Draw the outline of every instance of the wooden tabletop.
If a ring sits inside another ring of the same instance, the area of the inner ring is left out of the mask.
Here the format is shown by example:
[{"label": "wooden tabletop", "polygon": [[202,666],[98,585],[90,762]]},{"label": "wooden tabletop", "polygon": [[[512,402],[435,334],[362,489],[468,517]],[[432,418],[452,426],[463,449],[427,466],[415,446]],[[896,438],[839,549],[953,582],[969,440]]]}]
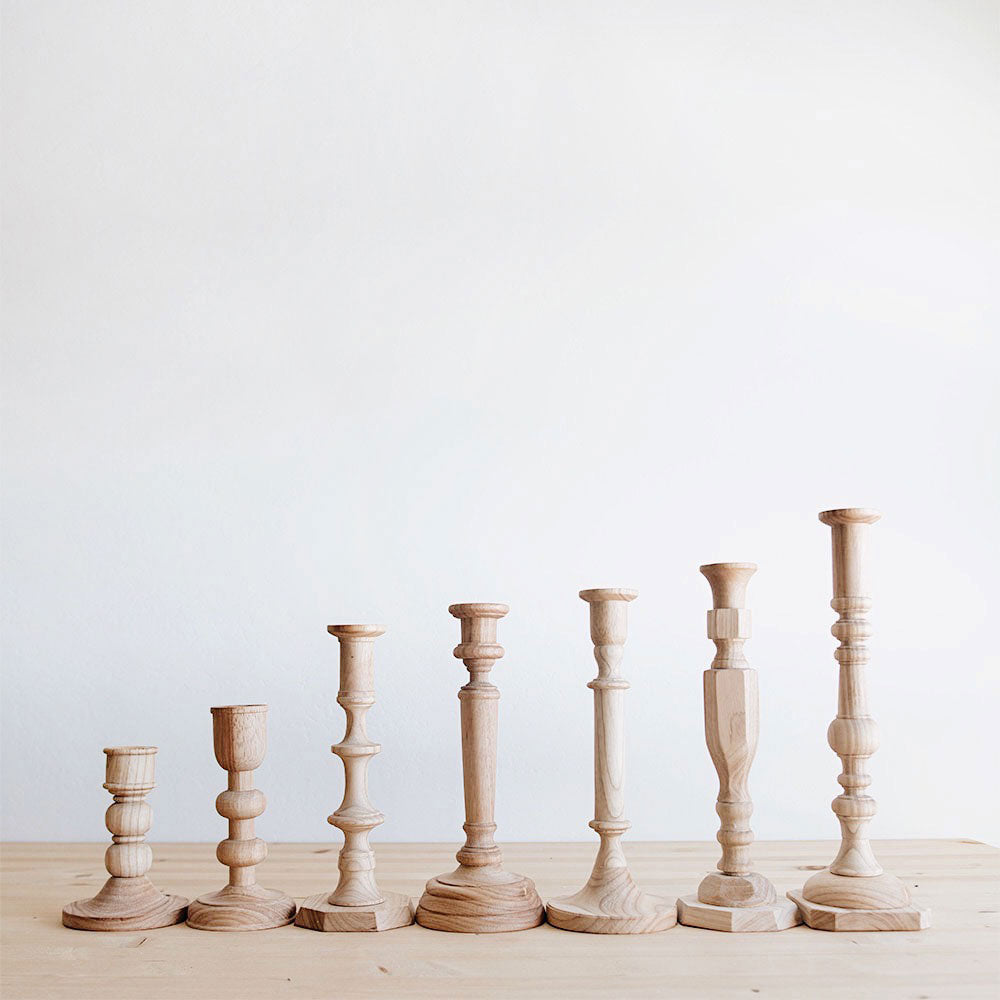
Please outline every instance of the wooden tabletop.
[{"label": "wooden tabletop", "polygon": [[[2,846],[2,905],[0,993],[5,1000],[135,1000],[402,997],[592,997],[610,1000],[621,997],[830,998],[957,998],[1000,997],[1000,850],[969,840],[878,842],[875,850],[884,867],[903,878],[918,900],[932,909],[932,929],[914,933],[829,933],[798,927],[781,933],[737,935],[680,926],[654,935],[622,937],[567,933],[545,925],[528,931],[491,935],[446,934],[414,926],[377,934],[320,933],[290,926],[256,933],[209,933],[180,925],[146,932],[96,933],[65,929],[59,920],[63,904],[95,893],[104,881],[104,844],[7,844]],[[693,892],[703,874],[714,867],[720,848],[710,843],[625,843],[632,871],[644,889],[672,896]],[[579,888],[588,876],[596,844],[503,844],[507,868],[534,877],[543,899]],[[338,845],[272,845],[269,859],[258,871],[261,884],[284,890],[298,899],[336,885]],[[150,875],[160,889],[191,897],[223,885],[225,873],[215,860],[214,845],[153,844],[155,859]],[[419,896],[426,879],[453,866],[456,845],[376,844],[378,875],[382,887]],[[755,865],[783,891],[796,886],[836,853],[833,842],[756,843]]]}]

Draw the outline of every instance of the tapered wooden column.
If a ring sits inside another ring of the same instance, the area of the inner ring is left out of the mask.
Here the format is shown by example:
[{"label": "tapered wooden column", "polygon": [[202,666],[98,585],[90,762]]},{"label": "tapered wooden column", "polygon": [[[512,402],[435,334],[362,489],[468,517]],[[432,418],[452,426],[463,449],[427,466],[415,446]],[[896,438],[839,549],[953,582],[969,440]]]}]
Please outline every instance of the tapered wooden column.
[{"label": "tapered wooden column", "polygon": [[509,612],[507,605],[488,603],[453,604],[448,611],[461,622],[461,642],[454,650],[455,657],[462,659],[470,674],[470,682],[460,689],[462,749],[466,819],[466,842],[456,855],[460,867],[428,881],[415,916],[420,925],[438,930],[483,933],[518,930],[538,925],[544,918],[543,907],[531,879],[503,870],[502,854],[494,839],[494,818],[499,690],[489,681],[489,671],[505,651],[497,642],[497,621]]},{"label": "tapered wooden column", "polygon": [[382,748],[368,738],[366,726],[366,714],[374,704],[374,640],[385,632],[383,625],[328,625],[328,632],[338,638],[340,646],[340,687],[337,700],[347,714],[347,728],[343,740],[330,749],[342,759],[345,772],[345,789],[342,803],[327,821],[343,831],[345,840],[338,861],[340,880],[332,893],[321,893],[308,897],[300,907],[296,919],[296,925],[322,931],[382,931],[411,924],[413,919],[410,897],[401,894],[381,891],[375,880],[375,857],[369,842],[370,831],[386,819],[372,804],[368,795],[368,764]]},{"label": "tapered wooden column", "polygon": [[818,519],[832,528],[833,592],[832,608],[839,616],[831,631],[840,644],[834,655],[840,665],[838,712],[828,731],[828,742],[843,764],[838,780],[844,790],[831,804],[841,826],[842,842],[837,856],[829,867],[810,878],[801,891],[788,894],[798,905],[807,924],[818,929],[859,931],[872,930],[919,930],[929,925],[930,911],[912,906],[908,889],[896,876],[884,872],[876,859],[868,837],[868,825],[876,813],[876,802],[866,791],[872,782],[865,765],[879,746],[878,726],[868,711],[865,668],[870,659],[866,643],[872,633],[868,618],[872,605],[865,579],[865,548],[869,526],[879,520],[882,514],[870,509],[853,508],[823,511]]},{"label": "tapered wooden column", "polygon": [[297,907],[291,897],[279,890],[263,888],[256,883],[256,867],[267,858],[267,844],[255,836],[254,820],[265,811],[266,801],[263,792],[254,787],[254,772],[263,761],[266,751],[267,705],[235,705],[212,707],[214,751],[219,765],[228,772],[228,789],[217,796],[216,809],[229,823],[229,836],[218,844],[216,854],[219,861],[229,868],[229,883],[220,890],[202,895],[189,905],[188,925],[197,929],[219,931],[269,929],[291,923]]},{"label": "tapered wooden column", "polygon": [[155,786],[154,777],[156,747],[142,746],[106,747],[106,780],[103,787],[113,795],[113,804],[107,809],[105,821],[113,842],[105,852],[105,865],[110,877],[95,898],[72,902],[63,909],[62,922],[66,927],[83,930],[114,930],[129,931],[151,929],[178,923],[186,919],[188,902],[184,897],[163,894],[147,877],[153,859],[152,850],[144,839],[152,824],[152,809],[144,799]]},{"label": "tapered wooden column", "polygon": [[627,608],[638,592],[617,588],[582,590],[578,596],[589,604],[591,637],[599,675],[587,684],[594,692],[594,755],[595,817],[589,824],[600,836],[600,845],[589,881],[578,893],[550,900],[546,907],[548,922],[562,929],[603,934],[639,934],[664,930],[676,925],[677,913],[671,901],[642,892],[631,877],[620,841],[631,825],[625,817],[624,796],[624,693],[630,686],[620,673],[627,633]]},{"label": "tapered wooden column", "polygon": [[750,851],[753,840],[750,819],[753,809],[749,788],[749,773],[758,746],[759,712],[757,672],[749,667],[743,648],[751,633],[750,614],[745,605],[746,586],[758,567],[750,563],[716,563],[699,567],[712,589],[713,609],[708,612],[708,637],[717,645],[711,668],[703,673],[704,712],[706,741],[721,784],[715,808],[722,823],[717,837],[723,849],[717,872],[704,877],[696,894],[678,899],[679,922],[724,932],[781,931],[802,922],[795,905],[787,899],[779,899],[769,879],[752,871]]}]

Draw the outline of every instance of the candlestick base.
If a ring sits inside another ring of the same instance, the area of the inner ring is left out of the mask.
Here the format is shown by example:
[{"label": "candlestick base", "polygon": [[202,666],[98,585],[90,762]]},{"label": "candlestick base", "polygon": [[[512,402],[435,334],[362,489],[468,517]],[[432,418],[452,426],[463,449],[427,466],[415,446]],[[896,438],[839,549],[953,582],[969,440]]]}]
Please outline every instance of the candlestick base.
[{"label": "candlestick base", "polygon": [[873,930],[922,930],[930,925],[930,910],[913,905],[907,888],[899,878],[888,873],[872,876],[842,876],[825,869],[810,877],[801,891],[788,893],[788,897],[798,905],[807,924],[815,929],[856,931]]},{"label": "candlestick base", "polygon": [[384,899],[376,904],[353,906],[343,906],[329,903],[329,893],[321,893],[309,897],[301,904],[295,919],[296,926],[324,932],[379,932],[410,925],[414,919],[412,902],[409,896],[397,893],[383,892]]},{"label": "candlestick base", "polygon": [[930,927],[930,910],[911,905],[895,908],[873,909],[852,909],[815,903],[808,900],[798,891],[786,894],[797,906],[805,923],[813,929],[832,931],[918,931]]},{"label": "candlestick base", "polygon": [[197,929],[215,931],[238,931],[272,929],[291,923],[296,913],[296,905],[292,899],[280,890],[263,888],[258,886],[246,887],[227,886],[222,889],[199,897],[189,905],[187,925]]},{"label": "candlestick base", "polygon": [[679,898],[677,902],[678,920],[683,925],[719,931],[740,933],[757,932],[774,932],[788,929],[801,923],[802,918],[796,905],[789,900],[780,900],[748,906],[722,906],[702,902],[696,895]]},{"label": "candlestick base", "polygon": [[62,910],[62,924],[69,928],[94,931],[132,931],[158,928],[182,922],[187,918],[188,900],[182,897],[161,893],[146,876],[109,878],[102,889],[95,897],[70,903]]},{"label": "candlestick base", "polygon": [[416,912],[416,922],[427,928],[452,932],[487,933],[516,931],[536,927],[544,921],[544,909],[532,879],[505,871],[498,866],[470,867],[460,865],[455,871],[428,880]]},{"label": "candlestick base", "polygon": [[546,908],[548,922],[558,928],[570,931],[601,934],[640,934],[653,933],[671,928],[677,923],[677,911],[671,900],[639,891],[627,868],[616,868],[608,875],[592,876],[585,887],[575,894],[550,900]]}]

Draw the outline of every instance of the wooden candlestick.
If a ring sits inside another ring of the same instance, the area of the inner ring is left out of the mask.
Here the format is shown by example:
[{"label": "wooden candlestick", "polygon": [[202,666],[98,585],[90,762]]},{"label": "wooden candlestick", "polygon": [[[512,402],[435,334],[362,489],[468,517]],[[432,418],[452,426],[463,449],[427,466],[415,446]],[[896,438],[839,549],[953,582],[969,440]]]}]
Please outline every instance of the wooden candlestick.
[{"label": "wooden candlestick", "polygon": [[266,803],[265,795],[253,786],[253,771],[262,763],[266,750],[266,704],[212,707],[214,750],[219,765],[229,773],[228,788],[216,798],[217,812],[229,821],[229,837],[219,843],[216,853],[218,860],[229,868],[229,884],[220,890],[203,895],[190,904],[187,925],[204,930],[261,930],[285,925],[294,918],[296,908],[293,899],[278,890],[262,888],[256,884],[255,868],[267,858],[267,843],[254,836],[254,819],[265,811]]},{"label": "wooden candlestick", "polygon": [[127,746],[106,748],[106,780],[103,786],[112,794],[114,802],[107,810],[105,821],[113,842],[105,854],[105,865],[110,877],[95,897],[70,903],[61,911],[64,926],[80,930],[127,931],[152,929],[183,922],[187,915],[188,900],[182,897],[164,894],[151,883],[146,874],[152,863],[152,850],[144,839],[152,824],[152,809],[144,799],[155,786],[154,778],[156,747]]},{"label": "wooden candlestick", "polygon": [[455,657],[462,659],[470,674],[470,682],[460,689],[463,770],[466,819],[466,842],[456,855],[460,867],[428,881],[415,916],[420,925],[438,930],[481,933],[519,930],[536,926],[544,920],[544,911],[532,880],[503,870],[501,849],[494,843],[494,823],[497,731],[499,690],[487,679],[495,661],[503,656],[504,648],[497,643],[497,621],[510,611],[504,604],[472,603],[451,605],[449,612],[461,621],[461,642],[454,650]]},{"label": "wooden candlestick", "polygon": [[759,716],[757,672],[749,667],[742,648],[752,632],[750,614],[745,605],[746,586],[758,567],[750,563],[719,563],[700,566],[712,589],[713,609],[708,612],[707,634],[717,647],[711,668],[703,673],[704,710],[706,741],[720,780],[716,809],[722,824],[717,835],[723,854],[717,866],[719,874],[711,873],[701,881],[697,894],[678,899],[679,921],[686,925],[731,932],[780,931],[802,922],[795,904],[786,899],[779,899],[770,880],[751,870],[750,847],[754,839],[749,823],[753,808],[748,785],[749,773],[758,746]]},{"label": "wooden candlestick", "polygon": [[601,842],[588,884],[575,894],[554,899],[547,904],[547,918],[550,924],[565,930],[605,934],[639,934],[664,930],[677,924],[677,911],[669,900],[641,892],[630,874],[620,839],[630,827],[624,807],[624,694],[630,685],[619,673],[627,634],[627,604],[637,596],[637,591],[614,588],[583,590],[578,596],[590,605],[590,629],[599,676],[587,684],[594,692],[594,755],[595,817],[589,824],[598,834]]},{"label": "wooden candlestick", "polygon": [[386,631],[382,625],[328,625],[328,632],[338,638],[340,649],[340,684],[337,699],[348,717],[344,739],[330,749],[342,759],[345,772],[344,800],[327,821],[344,832],[344,844],[338,859],[340,879],[333,893],[321,893],[308,897],[300,907],[296,919],[296,925],[320,931],[382,931],[408,925],[414,920],[409,896],[380,890],[374,877],[375,859],[369,841],[370,831],[386,819],[371,803],[368,796],[368,764],[382,747],[370,741],[366,729],[366,714],[374,704],[374,640]]},{"label": "wooden candlestick", "polygon": [[833,598],[830,605],[839,616],[831,631],[841,644],[834,654],[840,665],[838,712],[828,731],[828,743],[842,761],[842,772],[838,780],[844,790],[831,805],[841,824],[842,840],[838,855],[829,867],[811,877],[800,892],[787,893],[798,905],[807,924],[815,928],[834,931],[919,930],[929,926],[930,910],[913,907],[907,887],[896,877],[884,871],[875,858],[866,830],[876,811],[876,801],[865,792],[872,781],[864,767],[878,746],[878,727],[868,711],[864,666],[870,661],[866,641],[872,635],[868,618],[872,604],[864,578],[864,548],[869,527],[882,516],[875,510],[855,508],[824,511],[818,519],[832,528]]}]

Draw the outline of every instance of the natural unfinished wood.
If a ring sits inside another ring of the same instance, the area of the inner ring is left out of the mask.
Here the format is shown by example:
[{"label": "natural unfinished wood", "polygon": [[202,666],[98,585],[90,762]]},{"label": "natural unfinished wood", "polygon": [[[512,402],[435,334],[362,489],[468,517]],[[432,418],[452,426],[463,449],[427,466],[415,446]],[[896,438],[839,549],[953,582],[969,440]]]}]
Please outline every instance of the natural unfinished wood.
[{"label": "natural unfinished wood", "polygon": [[[818,519],[832,528],[833,598],[830,605],[839,616],[831,631],[840,644],[834,655],[840,665],[838,712],[828,731],[828,742],[843,764],[838,781],[844,790],[831,805],[840,822],[842,838],[839,853],[828,868],[811,877],[800,892],[788,893],[812,928],[831,930],[918,930],[929,926],[930,912],[912,905],[908,888],[895,876],[885,872],[876,859],[868,838],[868,826],[876,811],[876,802],[866,791],[871,782],[865,764],[879,746],[878,727],[869,713],[864,669],[870,658],[866,644],[872,633],[868,619],[872,603],[865,580],[865,548],[869,526],[879,520],[882,514],[870,509],[854,508],[823,511]],[[849,918],[842,913],[846,909],[854,912]]]},{"label": "natural unfinished wood", "polygon": [[722,823],[717,837],[723,849],[717,873],[711,873],[701,881],[697,894],[678,899],[678,912],[681,923],[715,930],[735,932],[784,931],[802,921],[793,902],[779,898],[769,879],[751,870],[750,848],[754,838],[750,825],[753,806],[749,790],[749,774],[758,745],[759,713],[757,674],[747,663],[743,646],[751,634],[751,617],[746,605],[746,587],[757,568],[755,564],[730,562],[703,565],[699,568],[710,584],[714,605],[707,615],[707,634],[717,648],[711,667],[703,675],[705,738],[721,784],[715,807]]},{"label": "natural unfinished wood", "polygon": [[150,929],[171,925],[186,920],[188,900],[180,896],[164,894],[153,885],[146,875],[153,862],[152,850],[144,839],[152,824],[152,809],[144,799],[155,786],[154,780],[156,747],[140,746],[104,747],[106,758],[106,780],[103,786],[114,798],[106,813],[105,822],[114,842],[105,852],[105,867],[110,876],[96,897],[76,901],[65,906],[62,912],[62,922],[68,928],[96,931],[128,931]]},{"label": "natural unfinished wood", "polygon": [[[560,1000],[571,997],[583,1000],[845,1000],[996,1000],[1000,975],[1000,850],[972,840],[875,841],[876,854],[887,868],[912,875],[909,885],[934,912],[934,929],[918,934],[821,934],[803,926],[778,934],[720,934],[680,925],[664,934],[630,936],[569,934],[545,925],[520,934],[441,935],[414,925],[388,934],[317,935],[289,925],[263,934],[200,935],[182,925],[123,934],[80,934],[59,925],[59,906],[95,881],[103,846],[61,843],[0,845],[0,995],[6,1000],[302,1000],[337,997],[377,1000]],[[627,858],[637,882],[650,892],[673,899],[690,888],[692,871],[711,869],[719,856],[717,841],[653,843],[629,839]],[[593,860],[592,843],[505,843],[505,862],[515,870],[537,873],[538,891],[547,899],[574,885]],[[378,842],[378,878],[404,894],[419,895],[428,871],[443,871],[455,848],[446,844],[395,844]],[[317,865],[330,864],[338,852],[327,842],[307,844],[271,843],[267,867],[271,879],[299,900],[315,889]],[[205,845],[156,843],[152,879],[189,896],[214,878],[219,866]],[[834,857],[836,843],[755,841],[755,863],[770,876],[782,894],[810,874],[818,856]]]},{"label": "natural unfinished wood", "polygon": [[469,670],[470,680],[460,691],[466,842],[457,854],[458,868],[428,881],[416,911],[417,923],[435,930],[484,933],[522,930],[540,924],[545,915],[532,879],[503,870],[501,852],[494,839],[496,827],[494,820],[499,690],[489,681],[489,671],[505,651],[497,642],[497,621],[509,612],[507,605],[495,603],[468,603],[449,606],[449,612],[461,621],[461,642],[453,651]]},{"label": "natural unfinished wood", "polygon": [[594,757],[595,817],[589,824],[600,836],[600,844],[588,883],[576,893],[550,900],[546,908],[548,923],[565,930],[604,934],[643,934],[667,929],[676,925],[677,913],[672,901],[641,892],[631,875],[620,840],[631,825],[625,817],[624,798],[624,693],[630,686],[620,672],[627,632],[627,604],[638,596],[636,591],[617,588],[581,590],[579,596],[590,605],[590,630],[599,675],[587,684],[594,692]]},{"label": "natural unfinished wood", "polygon": [[229,868],[229,884],[220,890],[199,896],[189,907],[187,924],[200,930],[223,931],[269,929],[287,924],[294,918],[296,907],[292,899],[280,890],[262,888],[256,884],[255,868],[267,858],[267,843],[254,836],[254,819],[265,811],[266,803],[264,793],[253,787],[253,773],[263,760],[266,750],[266,704],[212,707],[214,748],[217,761],[228,773],[228,790],[219,794],[216,803],[216,810],[229,821],[229,837],[218,844],[216,854],[218,861]]},{"label": "natural unfinished wood", "polygon": [[332,893],[320,893],[309,897],[300,905],[296,918],[297,926],[324,931],[384,931],[407,925],[414,919],[410,899],[399,894],[382,892],[375,880],[375,857],[369,842],[370,831],[385,821],[385,817],[371,803],[368,793],[368,764],[382,748],[368,738],[366,724],[367,713],[374,704],[374,640],[385,632],[384,625],[328,625],[328,632],[338,638],[340,649],[340,682],[337,700],[348,716],[344,739],[330,749],[342,759],[345,772],[345,788],[343,802],[327,820],[344,833],[344,844],[338,858],[340,880]]}]

